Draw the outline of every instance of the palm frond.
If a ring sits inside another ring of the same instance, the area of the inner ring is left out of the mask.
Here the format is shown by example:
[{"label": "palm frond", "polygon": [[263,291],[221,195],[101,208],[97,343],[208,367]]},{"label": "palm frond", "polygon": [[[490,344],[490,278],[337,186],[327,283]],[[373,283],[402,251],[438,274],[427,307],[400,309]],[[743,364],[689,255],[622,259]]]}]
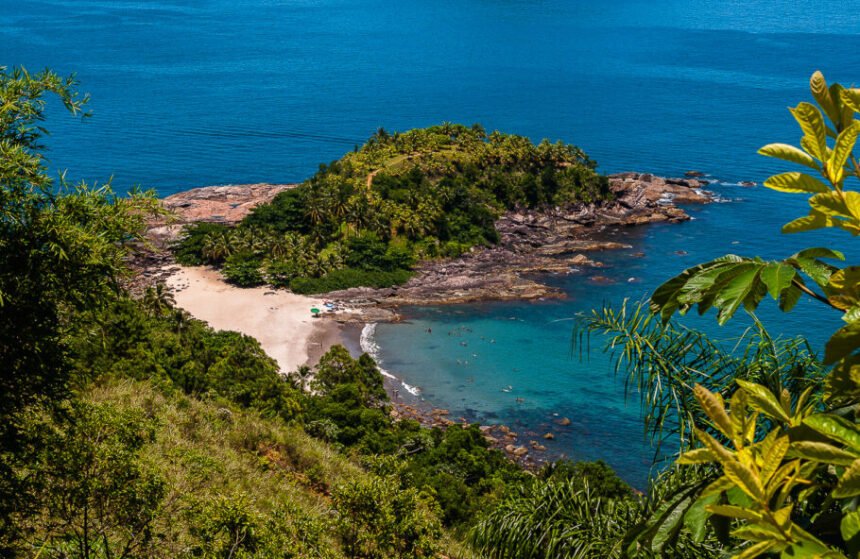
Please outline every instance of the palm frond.
[{"label": "palm frond", "polygon": [[736,379],[749,380],[763,385],[778,394],[785,387],[793,394],[800,394],[810,385],[820,386],[825,372],[804,338],[772,338],[757,319],[739,338],[719,342],[705,334],[672,321],[665,323],[642,303],[630,304],[626,299],[619,308],[605,306],[579,318],[573,332],[572,347],[584,357],[591,348],[593,334],[604,340],[603,349],[611,354],[614,374],[625,376],[625,395],[638,394],[642,408],[645,434],[655,446],[655,457],[659,456],[660,446],[667,441],[679,442],[681,449],[688,447],[694,422],[701,424],[706,420],[693,395],[692,387],[698,383],[727,397],[736,389]]}]

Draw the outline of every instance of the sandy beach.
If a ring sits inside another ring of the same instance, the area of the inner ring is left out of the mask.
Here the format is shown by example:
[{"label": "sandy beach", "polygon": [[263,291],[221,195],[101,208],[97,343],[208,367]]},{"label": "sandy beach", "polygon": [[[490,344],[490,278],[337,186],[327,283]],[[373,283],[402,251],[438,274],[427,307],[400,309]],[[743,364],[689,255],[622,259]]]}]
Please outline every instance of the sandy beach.
[{"label": "sandy beach", "polygon": [[314,364],[329,347],[340,342],[340,326],[333,321],[313,318],[310,311],[312,307],[322,308],[322,300],[273,289],[267,286],[255,288],[238,288],[227,284],[216,270],[205,267],[183,267],[167,280],[167,285],[173,291],[177,306],[216,329],[237,331],[256,338],[261,344],[266,353],[277,361],[283,373],[288,373],[307,363]]}]

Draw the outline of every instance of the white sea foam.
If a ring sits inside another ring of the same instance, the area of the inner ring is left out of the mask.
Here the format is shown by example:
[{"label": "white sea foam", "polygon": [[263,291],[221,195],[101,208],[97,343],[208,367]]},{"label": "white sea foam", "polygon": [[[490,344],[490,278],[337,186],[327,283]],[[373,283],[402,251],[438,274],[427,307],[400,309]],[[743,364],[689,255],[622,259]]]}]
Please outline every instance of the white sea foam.
[{"label": "white sea foam", "polygon": [[383,367],[383,363],[380,354],[380,349],[375,337],[376,323],[368,323],[363,328],[360,337],[360,346],[362,351],[370,355],[377,364],[380,372],[383,376],[396,380],[399,380],[405,390],[411,394],[417,396],[420,392],[420,388],[407,384],[390,373]]}]

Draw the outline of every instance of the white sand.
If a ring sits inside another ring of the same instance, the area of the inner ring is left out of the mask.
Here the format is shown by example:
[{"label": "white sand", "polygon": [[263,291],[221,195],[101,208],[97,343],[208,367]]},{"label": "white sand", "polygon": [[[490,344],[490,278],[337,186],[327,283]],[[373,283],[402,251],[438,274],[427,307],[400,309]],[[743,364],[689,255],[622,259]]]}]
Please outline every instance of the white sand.
[{"label": "white sand", "polygon": [[313,319],[310,310],[313,306],[322,309],[322,300],[294,294],[283,290],[274,290],[269,287],[249,288],[238,288],[227,284],[216,270],[204,267],[184,267],[167,280],[167,284],[174,293],[176,304],[198,319],[206,322],[215,329],[237,331],[256,338],[268,355],[277,361],[283,374],[291,372],[308,361],[308,348],[312,334],[325,319]]}]

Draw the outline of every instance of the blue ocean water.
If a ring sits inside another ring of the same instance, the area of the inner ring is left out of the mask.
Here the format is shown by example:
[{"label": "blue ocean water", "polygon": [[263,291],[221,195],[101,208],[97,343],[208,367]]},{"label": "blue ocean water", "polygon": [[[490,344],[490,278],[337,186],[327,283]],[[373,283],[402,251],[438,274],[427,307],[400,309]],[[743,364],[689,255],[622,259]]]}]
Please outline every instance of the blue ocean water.
[{"label": "blue ocean water", "polygon": [[[691,210],[696,220],[682,225],[644,227],[616,233],[636,248],[597,255],[611,284],[591,282],[587,271],[553,279],[570,294],[567,300],[408,310],[409,323],[378,326],[375,338],[386,368],[422,390],[422,397],[459,415],[512,424],[521,431],[541,433],[558,413],[574,422],[550,444],[552,451],[578,458],[604,458],[633,483],[643,483],[652,453],[643,441],[635,398],[626,405],[621,381],[612,378],[607,359],[595,354],[585,363],[570,354],[571,316],[604,303],[639,298],[684,266],[728,252],[774,256],[833,237],[771,239],[782,223],[803,213],[803,200],[730,185],[741,180],[760,180],[780,168],[754,153],[760,145],[773,141],[797,142],[799,135],[785,108],[807,97],[806,79],[817,68],[831,79],[853,84],[860,75],[860,19],[853,16],[860,2],[675,0],[590,2],[567,0],[432,0],[425,2],[314,0],[78,0],[0,1],[0,64],[75,72],[92,98],[93,117],[82,123],[51,107],[51,164],[74,178],[103,181],[112,176],[120,190],[137,184],[166,193],[208,184],[298,181],[353,147],[381,126],[393,131],[451,120],[579,144],[600,162],[602,171],[644,170],[666,175],[698,168],[727,183],[714,188],[729,202]],[[763,312],[765,323],[784,335],[805,334],[818,345],[838,321],[809,303],[791,315]],[[736,334],[740,326],[717,331],[708,320],[694,322],[724,337]]]}]

